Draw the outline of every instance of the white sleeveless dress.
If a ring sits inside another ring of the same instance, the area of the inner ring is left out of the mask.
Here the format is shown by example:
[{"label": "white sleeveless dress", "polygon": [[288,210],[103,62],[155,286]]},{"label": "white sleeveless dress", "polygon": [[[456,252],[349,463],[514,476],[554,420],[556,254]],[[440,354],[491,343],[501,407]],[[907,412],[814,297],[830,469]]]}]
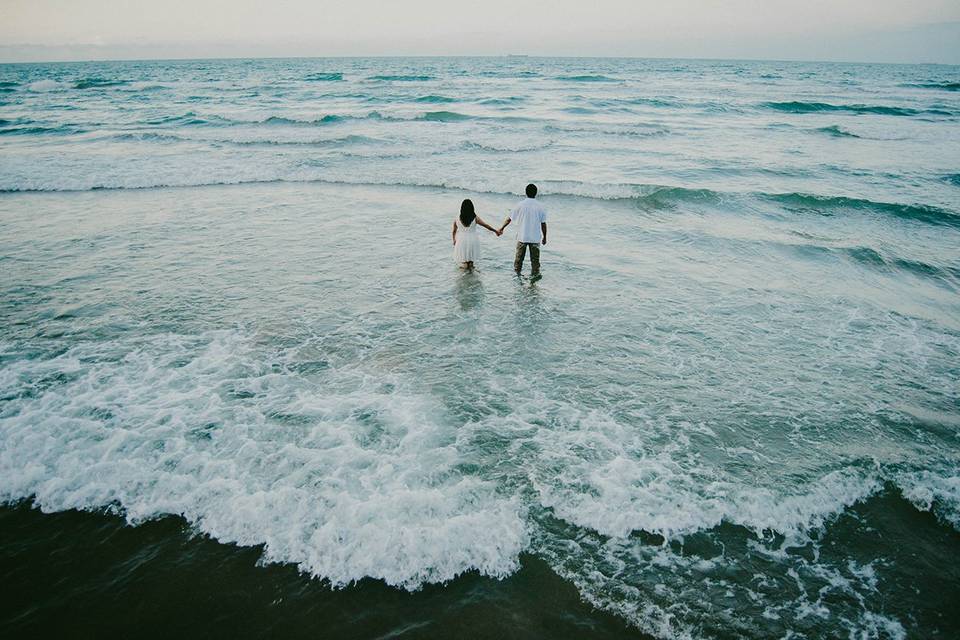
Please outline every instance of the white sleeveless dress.
[{"label": "white sleeveless dress", "polygon": [[475,218],[469,226],[464,226],[458,216],[455,221],[457,226],[456,242],[454,249],[454,258],[457,263],[475,262],[478,261],[480,252],[476,220]]}]

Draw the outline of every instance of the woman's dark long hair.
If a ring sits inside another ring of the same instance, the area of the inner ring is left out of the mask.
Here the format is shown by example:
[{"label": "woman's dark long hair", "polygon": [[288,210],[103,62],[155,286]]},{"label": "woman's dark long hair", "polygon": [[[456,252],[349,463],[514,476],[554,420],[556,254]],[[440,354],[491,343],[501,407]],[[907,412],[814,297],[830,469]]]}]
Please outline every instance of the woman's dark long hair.
[{"label": "woman's dark long hair", "polygon": [[462,201],[459,218],[461,222],[465,227],[470,225],[476,217],[474,206],[470,199],[466,199]]}]

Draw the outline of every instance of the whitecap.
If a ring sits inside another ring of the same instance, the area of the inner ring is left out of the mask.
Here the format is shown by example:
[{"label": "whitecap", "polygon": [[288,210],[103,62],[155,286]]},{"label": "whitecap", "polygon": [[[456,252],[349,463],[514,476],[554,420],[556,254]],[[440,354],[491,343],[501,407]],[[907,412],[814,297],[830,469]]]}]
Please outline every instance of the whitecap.
[{"label": "whitecap", "polygon": [[[264,561],[296,563],[303,571],[339,586],[370,577],[413,590],[426,582],[444,582],[470,570],[501,578],[515,570],[528,540],[522,507],[515,497],[498,493],[493,484],[458,471],[459,453],[441,422],[443,409],[435,400],[403,389],[402,381],[371,372],[333,371],[311,381],[255,347],[255,338],[236,331],[223,331],[197,336],[162,335],[140,341],[78,345],[50,360],[13,359],[0,374],[0,395],[9,398],[0,421],[4,444],[0,454],[0,501],[9,502],[31,497],[44,512],[115,507],[133,524],[167,515],[181,515],[199,531],[222,542],[263,546]],[[60,383],[36,394],[35,380],[58,379]]]},{"label": "whitecap", "polygon": [[960,530],[960,476],[936,473],[928,470],[901,474],[894,480],[900,488],[904,497],[919,509],[926,511],[933,511],[942,520],[952,525],[955,529]]},{"label": "whitecap", "polygon": [[35,81],[27,85],[27,90],[34,92],[45,92],[60,91],[66,89],[68,85],[51,79],[43,79],[41,80]]}]

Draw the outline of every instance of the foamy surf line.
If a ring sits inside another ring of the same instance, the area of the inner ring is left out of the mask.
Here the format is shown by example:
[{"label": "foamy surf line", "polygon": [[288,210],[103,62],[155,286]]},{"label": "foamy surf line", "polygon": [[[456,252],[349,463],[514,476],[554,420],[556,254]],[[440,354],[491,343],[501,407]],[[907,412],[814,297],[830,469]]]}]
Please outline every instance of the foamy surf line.
[{"label": "foamy surf line", "polygon": [[[490,482],[457,473],[458,455],[443,428],[440,408],[429,398],[383,387],[400,382],[347,371],[313,384],[293,374],[277,375],[244,335],[227,330],[200,337],[163,335],[129,344],[81,344],[50,360],[14,360],[0,372],[0,393],[5,399],[0,458],[0,501],[9,502],[31,498],[45,511],[118,507],[131,525],[165,515],[180,515],[199,530],[222,542],[264,546],[265,561],[296,563],[302,570],[341,586],[369,577],[414,590],[426,582],[445,582],[468,570],[497,577],[513,572],[527,541],[521,507],[515,498],[499,496]],[[269,429],[270,415],[292,413],[312,422],[307,433],[276,433]],[[33,399],[31,381],[53,378],[70,380]]]},{"label": "foamy surf line", "polygon": [[[640,460],[626,453],[629,429],[610,420],[592,432],[567,432],[538,428],[533,440],[543,453],[530,482],[535,502],[501,492],[491,480],[458,471],[463,462],[441,404],[395,376],[348,368],[310,379],[288,366],[290,354],[268,355],[244,331],[226,330],[194,336],[164,334],[138,340],[78,344],[49,359],[32,359],[7,342],[0,377],[2,451],[0,455],[0,501],[11,503],[30,498],[44,511],[119,509],[131,525],[167,515],[180,515],[200,531],[220,541],[249,546],[263,545],[266,562],[288,562],[339,587],[369,577],[413,590],[428,582],[445,582],[469,570],[499,578],[517,570],[520,552],[530,549],[528,509],[543,509],[587,531],[625,540],[638,530],[660,535],[667,540],[714,529],[724,522],[742,527],[761,540],[772,531],[801,546],[843,511],[879,493],[884,481],[901,483],[903,494],[918,508],[936,511],[957,527],[957,480],[921,473],[907,475],[851,469],[832,471],[795,496],[718,480],[700,487],[702,473],[685,470],[669,450]],[[585,438],[594,440],[594,451],[607,451],[611,462],[598,466],[577,454]],[[276,416],[294,416],[301,429],[276,430]],[[583,486],[608,485],[603,502]],[[560,461],[564,470],[560,476],[542,475]]]},{"label": "foamy surf line", "polygon": [[[671,203],[706,203],[722,208],[744,203],[751,200],[768,202],[790,210],[861,211],[878,213],[940,226],[960,228],[960,213],[932,205],[878,201],[853,196],[800,193],[772,193],[741,191],[720,191],[702,188],[642,183],[614,183],[604,184],[581,182],[571,180],[557,181],[542,180],[543,194],[553,197],[567,197],[612,202],[619,201],[645,203],[655,207]],[[514,191],[491,184],[472,184],[468,182],[442,181],[435,182],[356,180],[315,177],[278,177],[227,180],[150,182],[125,184],[101,183],[81,186],[61,185],[14,185],[0,186],[0,194],[59,193],[78,193],[96,191],[133,191],[281,184],[306,184],[443,190],[500,196],[515,196]]]}]

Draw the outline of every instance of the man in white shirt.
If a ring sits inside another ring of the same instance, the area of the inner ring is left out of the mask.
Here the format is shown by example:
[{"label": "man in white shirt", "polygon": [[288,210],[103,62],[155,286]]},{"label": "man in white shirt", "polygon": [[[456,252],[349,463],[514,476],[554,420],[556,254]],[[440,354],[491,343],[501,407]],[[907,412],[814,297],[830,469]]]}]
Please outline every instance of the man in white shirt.
[{"label": "man in white shirt", "polygon": [[508,216],[498,232],[498,236],[513,221],[517,221],[517,241],[514,265],[515,272],[519,275],[521,270],[527,249],[529,248],[531,261],[531,276],[536,277],[540,275],[540,244],[546,245],[547,239],[547,213],[544,207],[536,200],[537,188],[534,184],[528,184],[525,191],[527,196]]}]

